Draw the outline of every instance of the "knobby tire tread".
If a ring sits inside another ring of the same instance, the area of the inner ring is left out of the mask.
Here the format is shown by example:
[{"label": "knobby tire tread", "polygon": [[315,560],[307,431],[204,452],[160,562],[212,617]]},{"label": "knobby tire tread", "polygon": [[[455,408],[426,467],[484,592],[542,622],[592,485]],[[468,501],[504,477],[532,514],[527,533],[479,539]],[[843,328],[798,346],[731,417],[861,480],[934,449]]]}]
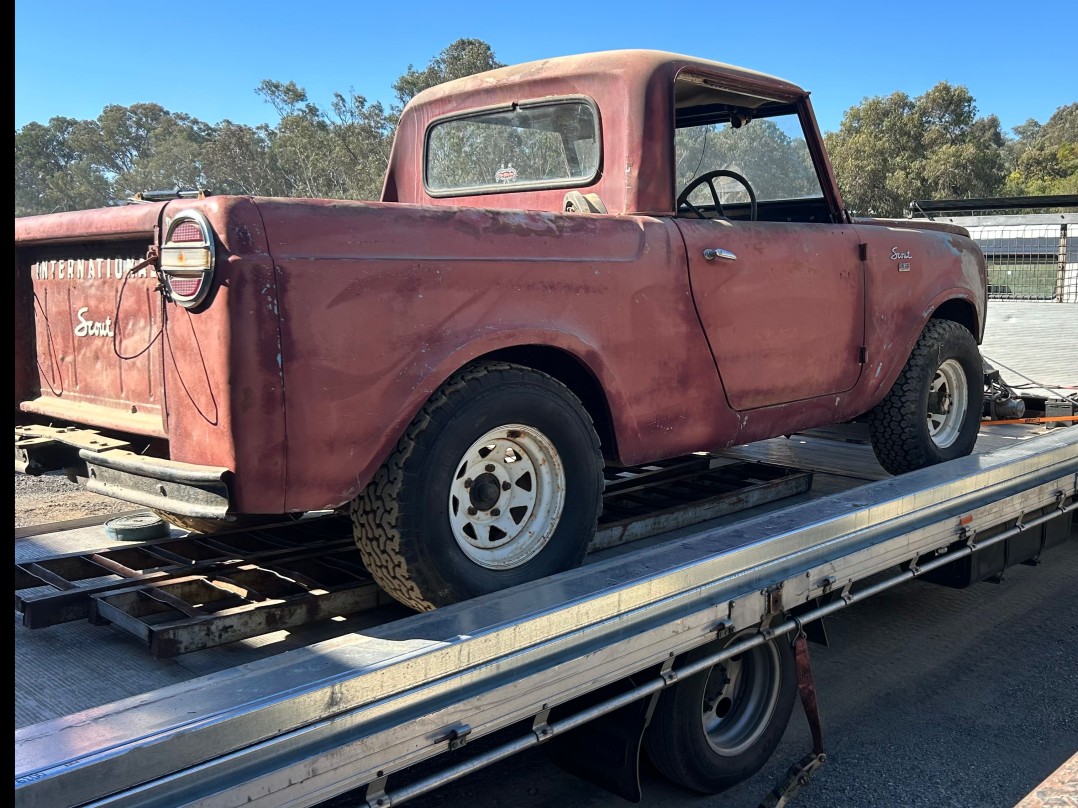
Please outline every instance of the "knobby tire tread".
[{"label": "knobby tire tread", "polygon": [[[941,363],[940,354],[944,346],[953,340],[972,340],[972,336],[964,326],[949,320],[929,320],[897,380],[885,398],[872,410],[869,420],[870,439],[873,450],[881,465],[891,474],[900,474],[940,462],[933,454],[924,421],[925,417],[921,400],[925,377],[930,380]],[[969,410],[979,410],[979,401],[968,401]]]},{"label": "knobby tire tread", "polygon": [[[421,565],[401,539],[399,497],[405,482],[407,462],[442,409],[451,403],[453,397],[477,391],[488,384],[492,378],[512,373],[521,375],[521,382],[526,380],[525,374],[547,376],[536,371],[507,363],[486,361],[468,366],[450,377],[427,401],[405,431],[390,456],[376,473],[370,484],[353,500],[350,506],[354,537],[364,565],[378,584],[393,598],[418,611],[431,611],[437,606],[423,594],[428,582]],[[579,563],[586,551],[586,546],[581,548]],[[594,450],[599,453],[598,441],[595,437]]]}]

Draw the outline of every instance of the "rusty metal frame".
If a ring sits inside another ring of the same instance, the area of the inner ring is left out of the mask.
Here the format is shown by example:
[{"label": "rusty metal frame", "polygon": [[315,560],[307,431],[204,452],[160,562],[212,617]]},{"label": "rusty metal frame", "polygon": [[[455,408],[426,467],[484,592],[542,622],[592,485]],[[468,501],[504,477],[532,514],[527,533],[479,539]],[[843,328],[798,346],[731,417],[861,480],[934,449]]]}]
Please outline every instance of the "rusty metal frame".
[{"label": "rusty metal frame", "polygon": [[215,575],[192,575],[96,594],[91,599],[89,620],[94,623],[111,623],[141,639],[155,658],[167,658],[337,616],[346,616],[393,601],[370,578],[353,547],[346,547],[327,554],[322,548],[276,560],[272,565],[241,564]]},{"label": "rusty metal frame", "polygon": [[[14,565],[15,608],[26,628],[38,629],[91,617],[91,599],[97,595],[142,584],[148,585],[191,575],[222,575],[243,564],[273,565],[311,554],[331,552],[352,545],[350,529],[340,531],[342,536],[312,543],[301,527],[252,531],[211,536],[191,534],[184,537],[122,544],[87,553],[60,554]],[[304,527],[317,522],[326,523],[320,518],[303,522]]]},{"label": "rusty metal frame", "polygon": [[[292,525],[213,537],[190,534],[184,538],[132,543],[88,553],[64,554],[15,565],[16,608],[25,627],[37,629],[84,618],[95,624],[112,624],[138,637],[156,659],[171,657],[339,615],[347,615],[390,602],[361,567],[348,524],[343,521],[336,536],[334,519],[326,518],[329,534],[319,541],[302,540]],[[711,454],[696,454],[638,467],[608,469],[603,514],[591,552],[635,541],[808,491],[813,474],[765,463],[731,459]],[[319,574],[303,573],[298,567],[321,564]]]}]

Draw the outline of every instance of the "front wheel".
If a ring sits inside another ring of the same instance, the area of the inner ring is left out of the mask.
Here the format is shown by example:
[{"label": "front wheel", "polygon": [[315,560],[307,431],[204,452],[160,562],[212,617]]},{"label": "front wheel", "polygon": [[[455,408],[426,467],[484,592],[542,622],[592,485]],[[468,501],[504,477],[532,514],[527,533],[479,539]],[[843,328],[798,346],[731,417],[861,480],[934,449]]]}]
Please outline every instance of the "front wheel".
[{"label": "front wheel", "polygon": [[969,330],[954,321],[932,320],[927,324],[901,373],[886,397],[869,414],[869,433],[874,452],[881,465],[892,474],[900,474],[970,454],[976,441],[983,404],[983,364],[977,344]]},{"label": "front wheel", "polygon": [[[654,714],[645,734],[645,747],[651,760],[660,771],[674,782],[698,792],[712,794],[731,788],[756,773],[769,759],[778,745],[789,722],[797,690],[796,670],[792,646],[783,638],[774,638],[715,665],[711,668],[674,685],[660,695]],[[716,651],[716,645],[712,644],[686,654],[686,660],[693,661]],[[729,638],[727,645],[755,634],[754,629]]]},{"label": "front wheel", "polygon": [[354,537],[365,564],[381,587],[399,601],[421,612],[563,571],[580,563],[595,533],[604,483],[599,443],[590,418],[578,399],[563,385],[547,374],[511,364],[486,362],[473,365],[455,374],[436,392],[412,422],[389,459],[351,505]]}]

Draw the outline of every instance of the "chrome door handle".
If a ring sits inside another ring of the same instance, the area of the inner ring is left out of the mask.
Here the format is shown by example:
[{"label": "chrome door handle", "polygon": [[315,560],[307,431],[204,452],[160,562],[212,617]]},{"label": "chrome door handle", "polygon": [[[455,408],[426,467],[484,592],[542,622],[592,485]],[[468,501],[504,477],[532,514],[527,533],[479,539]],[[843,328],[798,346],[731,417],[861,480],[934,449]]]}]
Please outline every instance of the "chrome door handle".
[{"label": "chrome door handle", "polygon": [[736,255],[726,250],[719,248],[708,248],[703,251],[703,259],[710,261],[716,258],[721,258],[731,260],[736,260]]}]

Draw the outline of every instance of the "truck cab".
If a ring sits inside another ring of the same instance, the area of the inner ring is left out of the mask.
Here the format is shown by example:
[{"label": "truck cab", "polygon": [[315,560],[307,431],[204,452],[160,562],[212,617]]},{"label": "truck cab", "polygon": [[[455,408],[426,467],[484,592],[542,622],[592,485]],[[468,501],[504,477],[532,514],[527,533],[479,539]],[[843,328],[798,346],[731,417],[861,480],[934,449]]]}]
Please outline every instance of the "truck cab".
[{"label": "truck cab", "polygon": [[[946,258],[948,237],[931,238],[927,255],[906,221],[852,220],[845,209],[806,90],[776,77],[717,62],[659,51],[626,50],[551,59],[448,82],[420,93],[403,112],[383,190],[383,200],[416,204],[557,211],[663,219],[673,224],[684,246],[694,301],[721,377],[725,401],[733,411],[747,411],[846,392],[855,387],[867,365],[866,389],[876,391],[893,380],[892,346],[897,335],[883,320],[916,317],[910,301],[929,295],[980,339],[985,316],[976,254],[969,255],[953,285],[929,290],[922,268]],[[920,222],[942,233],[963,236],[959,228]],[[888,276],[898,270],[912,272],[897,289]],[[886,318],[866,317],[866,310],[899,308]],[[896,354],[908,353],[913,344],[907,334]],[[910,257],[897,264],[891,255]]]}]

